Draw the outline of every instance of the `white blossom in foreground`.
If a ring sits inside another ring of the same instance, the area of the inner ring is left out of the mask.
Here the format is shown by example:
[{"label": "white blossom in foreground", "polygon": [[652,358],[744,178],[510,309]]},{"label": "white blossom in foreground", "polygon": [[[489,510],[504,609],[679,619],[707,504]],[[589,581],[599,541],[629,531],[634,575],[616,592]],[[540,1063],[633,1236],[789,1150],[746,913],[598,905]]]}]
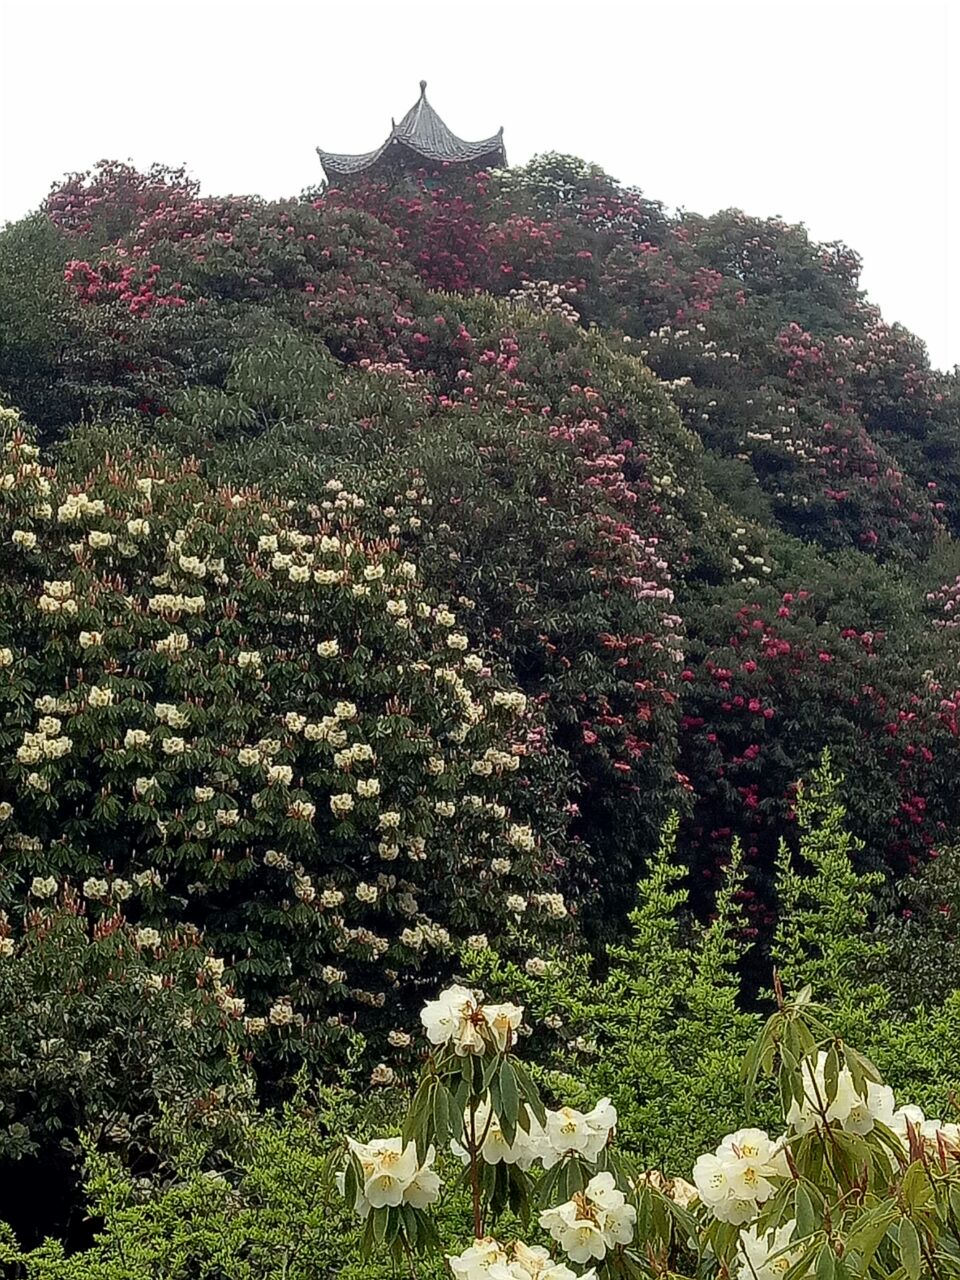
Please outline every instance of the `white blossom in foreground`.
[{"label": "white blossom in foreground", "polygon": [[[447,1255],[447,1260],[455,1280],[578,1280],[575,1274],[563,1263],[556,1263],[545,1248],[538,1246],[530,1247],[518,1241],[509,1246],[503,1247],[494,1239],[487,1238],[476,1241],[459,1255]],[[592,1269],[582,1275],[579,1280],[595,1280],[596,1272]]]},{"label": "white blossom in foreground", "polygon": [[469,1054],[483,1054],[490,1045],[503,1052],[522,1021],[523,1008],[509,1003],[483,1005],[469,989],[454,985],[426,1004],[421,1012],[421,1018],[428,1040],[437,1047],[452,1044],[459,1057]]},{"label": "white blossom in foreground", "polygon": [[489,1238],[478,1240],[458,1255],[447,1255],[447,1260],[451,1271],[456,1280],[488,1280],[491,1267],[508,1263],[507,1253],[496,1240]]},{"label": "white blossom in foreground", "polygon": [[801,1067],[804,1083],[804,1097],[802,1102],[794,1100],[787,1115],[787,1123],[797,1133],[804,1134],[823,1123],[823,1113],[828,1122],[837,1124],[846,1131],[863,1136],[871,1131],[877,1121],[888,1127],[892,1125],[895,1103],[891,1087],[868,1081],[866,1097],[857,1092],[851,1073],[846,1066],[841,1068],[838,1075],[836,1095],[828,1105],[825,1072],[827,1053],[821,1050],[815,1063],[806,1058]]},{"label": "white blossom in foreground", "polygon": [[725,1137],[714,1154],[703,1154],[696,1162],[693,1172],[694,1183],[702,1201],[719,1220],[737,1225],[747,1223],[756,1217],[760,1206],[776,1192],[770,1178],[790,1176],[781,1146],[771,1140],[764,1131],[757,1129],[743,1129]]},{"label": "white blossom in foreground", "polygon": [[737,1251],[737,1261],[739,1265],[737,1280],[779,1280],[799,1260],[799,1249],[788,1249],[796,1228],[796,1222],[792,1220],[772,1231],[759,1236],[756,1227],[752,1226],[740,1232]]},{"label": "white blossom in foreground", "polygon": [[[546,1137],[534,1116],[529,1115],[529,1131],[525,1130],[518,1124],[513,1143],[508,1142],[495,1115],[491,1117],[489,1100],[478,1105],[474,1118],[474,1129],[477,1139],[483,1138],[479,1154],[484,1163],[495,1165],[500,1163],[515,1165],[523,1170],[529,1170],[536,1161],[542,1158]],[[450,1145],[453,1152],[465,1165],[469,1163],[469,1153],[463,1145],[454,1140]],[[470,1133],[470,1111],[465,1114],[464,1129],[468,1141]]]},{"label": "white blossom in foreground", "polygon": [[[432,1167],[436,1152],[431,1145],[422,1166],[418,1163],[415,1143],[404,1144],[401,1136],[382,1139],[374,1139],[365,1144],[349,1138],[348,1143],[351,1152],[360,1165],[363,1181],[353,1208],[362,1219],[373,1209],[397,1206],[404,1203],[423,1210],[439,1199],[441,1180]],[[345,1186],[345,1174],[339,1174],[338,1185],[343,1194]]]},{"label": "white blossom in foreground", "polygon": [[919,1107],[908,1104],[898,1109],[893,1115],[888,1125],[902,1142],[906,1153],[910,1153],[912,1143],[915,1148],[922,1146],[932,1157],[960,1161],[960,1123],[944,1123],[938,1118],[927,1118]]},{"label": "white blossom in foreground", "polygon": [[549,1169],[568,1153],[573,1153],[588,1161],[595,1161],[607,1143],[617,1121],[617,1113],[608,1097],[599,1101],[590,1112],[584,1113],[566,1105],[556,1111],[547,1111],[545,1130],[547,1144],[543,1157],[544,1168]]},{"label": "white blossom in foreground", "polygon": [[570,1201],[542,1212],[538,1222],[560,1246],[573,1262],[583,1263],[593,1259],[602,1260],[608,1251],[618,1245],[628,1244],[633,1237],[636,1220],[636,1209],[627,1203],[624,1194],[617,1188],[613,1174],[604,1171],[595,1175],[583,1191],[574,1195]]}]

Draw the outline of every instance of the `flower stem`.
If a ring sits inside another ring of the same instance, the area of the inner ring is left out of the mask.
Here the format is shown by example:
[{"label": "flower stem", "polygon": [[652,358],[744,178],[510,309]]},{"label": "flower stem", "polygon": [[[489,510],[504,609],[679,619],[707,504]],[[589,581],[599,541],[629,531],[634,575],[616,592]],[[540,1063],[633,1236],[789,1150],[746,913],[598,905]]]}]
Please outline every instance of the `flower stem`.
[{"label": "flower stem", "polygon": [[469,1146],[470,1166],[470,1177],[472,1198],[475,1239],[483,1239],[483,1224],[481,1214],[481,1203],[479,1179],[479,1166],[478,1161],[479,1155],[476,1130],[476,1102],[472,1100],[470,1106],[470,1142]]}]

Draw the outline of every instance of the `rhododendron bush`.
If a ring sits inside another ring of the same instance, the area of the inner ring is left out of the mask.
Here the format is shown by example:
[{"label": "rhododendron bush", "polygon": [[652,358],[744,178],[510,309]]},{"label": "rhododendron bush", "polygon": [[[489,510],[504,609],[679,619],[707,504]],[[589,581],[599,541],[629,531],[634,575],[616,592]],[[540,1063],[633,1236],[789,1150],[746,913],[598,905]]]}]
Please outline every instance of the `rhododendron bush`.
[{"label": "rhododendron bush", "polygon": [[769,1018],[743,1063],[748,1103],[761,1077],[777,1077],[785,1130],[777,1137],[750,1125],[729,1133],[693,1164],[692,1180],[658,1178],[616,1151],[617,1111],[603,1098],[587,1113],[568,1106],[547,1110],[515,1042],[525,1011],[518,1004],[490,1004],[478,993],[456,985],[422,1008],[422,1022],[432,1049],[400,1135],[363,1142],[347,1138],[349,1161],[339,1177],[340,1190],[363,1223],[362,1248],[388,1250],[401,1266],[416,1254],[444,1249],[429,1214],[440,1199],[450,1155],[466,1166],[471,1244],[445,1257],[456,1280],[569,1280],[607,1276],[823,1276],[957,1275],[960,1268],[960,1125],[925,1117],[915,1105],[900,1105],[868,1060],[832,1034],[804,989]]},{"label": "rhododendron bush", "polygon": [[232,964],[237,990],[223,1009],[254,1034],[270,1032],[294,1053],[312,1040],[342,1037],[360,1012],[365,1027],[398,1028],[404,996],[423,964],[431,975],[471,935],[505,939],[521,925],[533,936],[565,925],[568,909],[552,884],[552,868],[564,844],[559,767],[535,709],[521,692],[503,684],[463,631],[463,611],[433,597],[395,541],[367,534],[363,498],[331,476],[316,503],[302,509],[247,489],[213,488],[191,466],[161,456],[106,458],[78,481],[38,462],[36,450],[9,414],[1,505],[7,570],[0,651],[5,702],[4,895],[8,901],[80,894],[91,917],[108,919],[121,901],[147,929],[188,921]]},{"label": "rhododendron bush", "polygon": [[33,877],[21,908],[3,912],[0,941],[0,1031],[4,1048],[0,1071],[0,1169],[5,1185],[5,1217],[40,1235],[67,1228],[77,1200],[84,1149],[108,1152],[129,1168],[170,1150],[165,1125],[185,1137],[196,1132],[230,1150],[242,1137],[255,1107],[253,1080],[241,1061],[254,1040],[234,1011],[236,1000],[232,976],[190,927],[159,929],[132,923],[129,914],[136,911],[134,884],[116,879],[97,888],[114,899],[109,911],[90,913],[82,890],[61,886],[52,875]]}]

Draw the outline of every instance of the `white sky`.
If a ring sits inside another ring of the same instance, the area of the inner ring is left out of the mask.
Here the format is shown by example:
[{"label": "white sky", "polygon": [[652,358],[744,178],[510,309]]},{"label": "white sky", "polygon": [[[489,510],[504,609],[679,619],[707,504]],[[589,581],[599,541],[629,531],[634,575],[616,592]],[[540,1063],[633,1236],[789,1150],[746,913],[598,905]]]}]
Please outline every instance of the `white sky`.
[{"label": "white sky", "polygon": [[0,223],[36,207],[56,177],[106,158],[186,163],[208,192],[292,196],[321,177],[314,146],[353,152],[374,148],[417,97],[419,79],[428,79],[430,100],[454,131],[469,139],[487,136],[503,123],[508,156],[515,163],[546,149],[578,154],[668,204],[707,213],[729,206],[804,222],[818,239],[844,239],[864,256],[864,285],[889,320],[902,322],[926,340],[935,366],[960,364],[960,252],[947,236],[960,217],[960,90],[949,83],[960,76],[960,3],[907,3],[795,0],[689,2],[685,0],[482,0],[314,1],[183,0],[0,0]]}]

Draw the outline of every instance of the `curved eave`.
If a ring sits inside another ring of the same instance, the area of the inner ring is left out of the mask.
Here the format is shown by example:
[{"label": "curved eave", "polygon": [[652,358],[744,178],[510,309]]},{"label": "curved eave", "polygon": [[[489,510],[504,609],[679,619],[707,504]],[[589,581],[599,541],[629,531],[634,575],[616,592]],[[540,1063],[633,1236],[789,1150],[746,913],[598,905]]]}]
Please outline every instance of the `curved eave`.
[{"label": "curved eave", "polygon": [[435,166],[466,164],[476,164],[482,167],[502,167],[507,164],[501,131],[497,135],[477,143],[461,143],[455,148],[426,148],[401,135],[393,135],[374,151],[358,155],[325,152],[318,146],[317,153],[325,173],[339,178],[356,176],[372,168],[388,154],[400,155],[422,165]]}]

